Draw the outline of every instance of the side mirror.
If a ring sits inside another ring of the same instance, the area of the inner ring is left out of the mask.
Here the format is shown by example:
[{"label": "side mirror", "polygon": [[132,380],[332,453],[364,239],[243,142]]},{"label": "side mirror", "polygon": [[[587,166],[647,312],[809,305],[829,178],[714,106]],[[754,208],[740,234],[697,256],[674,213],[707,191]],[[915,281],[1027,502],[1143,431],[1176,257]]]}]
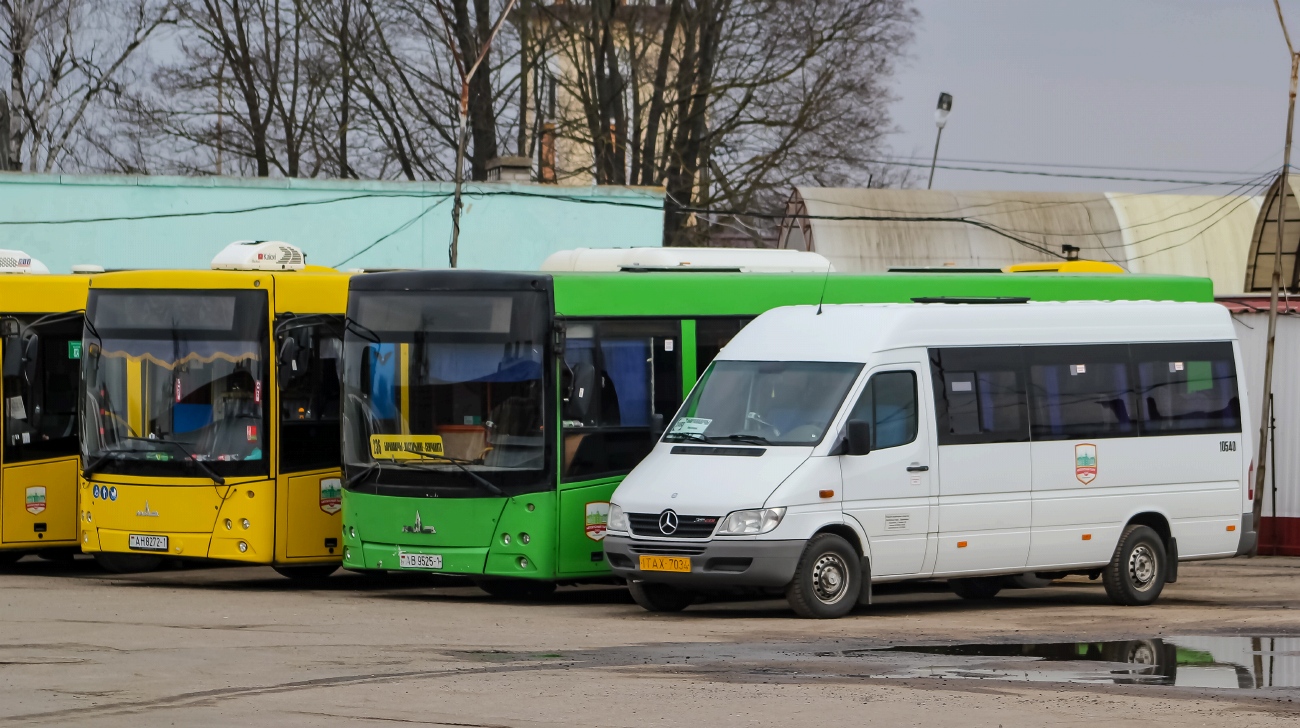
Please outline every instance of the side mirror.
[{"label": "side mirror", "polygon": [[572,380],[569,386],[569,394],[565,408],[565,419],[587,421],[596,392],[597,373],[594,366],[588,363],[580,363],[573,366]]},{"label": "side mirror", "polygon": [[3,377],[18,377],[22,372],[22,352],[19,339],[7,336],[3,338]]},{"label": "side mirror", "polygon": [[655,413],[651,417],[651,429],[652,433],[656,438],[662,434],[665,428],[665,419],[663,414]]},{"label": "side mirror", "polygon": [[280,347],[278,359],[281,367],[290,367],[292,371],[297,371],[299,346],[295,338],[291,336],[286,336],[282,342]]},{"label": "side mirror", "polygon": [[850,420],[847,424],[847,446],[845,450],[845,455],[859,456],[868,454],[871,450],[871,425],[865,420]]},{"label": "side mirror", "polygon": [[21,367],[23,380],[30,386],[36,379],[38,365],[40,345],[40,336],[35,333],[29,333],[24,342]]}]

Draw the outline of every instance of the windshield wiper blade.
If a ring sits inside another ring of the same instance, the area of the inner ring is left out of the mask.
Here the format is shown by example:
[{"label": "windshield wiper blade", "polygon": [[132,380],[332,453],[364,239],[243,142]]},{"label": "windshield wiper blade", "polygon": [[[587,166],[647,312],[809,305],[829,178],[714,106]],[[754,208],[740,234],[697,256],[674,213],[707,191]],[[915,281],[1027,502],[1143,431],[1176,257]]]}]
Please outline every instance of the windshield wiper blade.
[{"label": "windshield wiper blade", "polygon": [[343,324],[345,329],[375,344],[381,344],[381,339],[374,331],[353,319],[345,316]]},{"label": "windshield wiper blade", "polygon": [[346,485],[350,488],[368,477],[372,473],[383,468],[379,462],[371,462],[358,472],[347,479]]},{"label": "windshield wiper blade", "polygon": [[420,452],[410,451],[404,451],[434,461],[451,463],[465,473],[479,485],[490,493],[496,496],[503,496],[504,492],[497,486],[481,476],[465,467],[467,462],[473,462],[457,458],[453,458],[441,455],[432,455]]},{"label": "windshield wiper blade", "polygon": [[711,442],[712,438],[701,433],[689,432],[670,433],[664,436],[664,439],[671,441],[680,438],[684,440],[692,440],[706,443]]},{"label": "windshield wiper blade", "polygon": [[725,436],[711,438],[715,441],[722,440],[751,444],[764,445],[770,445],[771,441],[764,437],[758,435],[748,434],[733,434]]},{"label": "windshield wiper blade", "polygon": [[118,456],[118,452],[109,450],[102,453],[88,464],[82,468],[82,475],[83,479],[89,480],[94,473],[97,470],[110,460]]},{"label": "windshield wiper blade", "polygon": [[218,485],[224,485],[225,481],[224,477],[215,472],[212,468],[202,461],[195,458],[192,452],[182,444],[176,441],[159,438],[148,438],[127,436],[120,439],[150,443],[160,443],[169,445],[179,450],[186,456],[186,460],[194,465]]}]

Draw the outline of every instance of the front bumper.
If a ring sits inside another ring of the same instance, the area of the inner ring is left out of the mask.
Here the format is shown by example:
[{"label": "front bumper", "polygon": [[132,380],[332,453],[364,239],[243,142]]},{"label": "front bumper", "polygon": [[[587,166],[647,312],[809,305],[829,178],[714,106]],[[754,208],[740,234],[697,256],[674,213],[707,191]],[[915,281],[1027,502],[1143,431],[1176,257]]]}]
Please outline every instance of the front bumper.
[{"label": "front bumper", "polygon": [[[603,542],[606,559],[615,575],[622,578],[700,588],[741,586],[750,587],[783,587],[791,581],[806,544],[803,540],[758,540],[726,541],[716,540],[704,542],[645,540],[607,534]],[[639,567],[641,555],[689,557],[691,561],[691,572],[642,571]]]}]

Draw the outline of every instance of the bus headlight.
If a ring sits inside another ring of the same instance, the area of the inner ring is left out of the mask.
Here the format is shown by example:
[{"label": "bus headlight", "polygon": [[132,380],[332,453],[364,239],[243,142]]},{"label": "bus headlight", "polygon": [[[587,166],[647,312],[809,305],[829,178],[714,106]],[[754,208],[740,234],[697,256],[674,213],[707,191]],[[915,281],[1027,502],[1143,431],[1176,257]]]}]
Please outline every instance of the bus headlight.
[{"label": "bus headlight", "polygon": [[786,507],[736,511],[726,516],[719,528],[716,535],[753,535],[767,533],[773,530],[778,526],[786,512]]},{"label": "bus headlight", "polygon": [[250,521],[246,518],[241,519],[241,524],[242,528],[246,530],[250,528]]},{"label": "bus headlight", "polygon": [[607,532],[613,532],[624,533],[628,531],[628,519],[622,508],[615,504],[611,503],[609,509],[607,524]]}]

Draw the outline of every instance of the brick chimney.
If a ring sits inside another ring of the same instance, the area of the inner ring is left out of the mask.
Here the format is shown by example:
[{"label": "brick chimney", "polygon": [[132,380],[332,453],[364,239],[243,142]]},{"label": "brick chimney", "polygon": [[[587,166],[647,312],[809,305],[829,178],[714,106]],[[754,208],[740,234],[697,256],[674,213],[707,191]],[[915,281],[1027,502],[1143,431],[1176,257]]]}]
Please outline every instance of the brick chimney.
[{"label": "brick chimney", "polygon": [[491,181],[514,182],[532,182],[531,170],[532,164],[528,157],[515,156],[494,157],[486,162],[487,179]]}]

